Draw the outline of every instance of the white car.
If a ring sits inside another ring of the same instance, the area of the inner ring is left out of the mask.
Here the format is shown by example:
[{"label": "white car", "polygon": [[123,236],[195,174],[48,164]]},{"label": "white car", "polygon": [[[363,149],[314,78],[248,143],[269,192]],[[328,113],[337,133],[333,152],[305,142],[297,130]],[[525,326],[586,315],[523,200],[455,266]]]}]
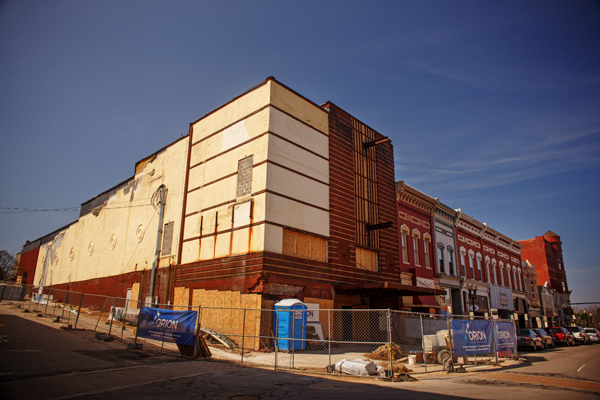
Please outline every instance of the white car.
[{"label": "white car", "polygon": [[570,326],[565,328],[570,332],[571,332],[575,339],[576,343],[589,344],[591,344],[591,341],[588,335],[584,330],[582,327],[576,326]]},{"label": "white car", "polygon": [[584,330],[588,335],[591,342],[596,342],[596,343],[600,342],[600,334],[597,328],[584,328]]}]

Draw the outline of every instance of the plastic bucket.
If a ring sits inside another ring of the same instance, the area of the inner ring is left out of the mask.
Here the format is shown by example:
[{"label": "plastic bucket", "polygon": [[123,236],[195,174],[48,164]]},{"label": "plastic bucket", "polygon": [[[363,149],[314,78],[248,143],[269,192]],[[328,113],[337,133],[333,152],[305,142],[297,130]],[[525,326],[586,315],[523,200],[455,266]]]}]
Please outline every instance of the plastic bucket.
[{"label": "plastic bucket", "polygon": [[408,355],[408,361],[409,365],[416,365],[416,355]]}]

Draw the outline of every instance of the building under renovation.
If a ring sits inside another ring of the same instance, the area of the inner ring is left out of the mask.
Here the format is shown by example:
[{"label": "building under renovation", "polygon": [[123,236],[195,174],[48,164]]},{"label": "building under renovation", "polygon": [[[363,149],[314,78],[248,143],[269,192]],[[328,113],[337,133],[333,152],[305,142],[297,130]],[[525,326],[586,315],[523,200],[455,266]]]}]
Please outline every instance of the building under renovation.
[{"label": "building under renovation", "polygon": [[[82,204],[79,220],[31,244],[21,257],[35,260],[34,285],[162,303],[257,308],[271,308],[275,300],[295,298],[327,308],[376,308],[405,309],[402,299],[441,294],[437,289],[414,284],[401,277],[393,149],[390,140],[330,102],[319,106],[271,77],[189,125],[189,134],[137,162],[132,177]],[[29,251],[36,252],[36,257],[26,257]]]}]

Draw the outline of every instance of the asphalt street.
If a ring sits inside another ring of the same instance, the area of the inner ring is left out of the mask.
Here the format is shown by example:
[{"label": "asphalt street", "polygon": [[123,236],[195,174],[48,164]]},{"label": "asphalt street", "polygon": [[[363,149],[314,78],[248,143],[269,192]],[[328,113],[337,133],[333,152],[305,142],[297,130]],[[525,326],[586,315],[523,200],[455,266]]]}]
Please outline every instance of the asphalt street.
[{"label": "asphalt street", "polygon": [[254,399],[362,399],[369,398],[444,399],[463,398],[528,400],[540,398],[550,399],[600,399],[600,377],[598,373],[600,354],[600,345],[559,348],[523,354],[525,361],[500,368],[489,366],[463,373],[448,374],[444,373],[415,374],[416,381],[390,382],[374,379],[334,376],[297,374],[269,369],[253,368],[211,359],[195,361],[160,354],[147,350],[138,351],[128,350],[123,343],[97,340],[93,332],[60,330],[52,320],[3,305],[0,312],[0,398],[12,399],[160,399],[164,398],[249,400]]}]

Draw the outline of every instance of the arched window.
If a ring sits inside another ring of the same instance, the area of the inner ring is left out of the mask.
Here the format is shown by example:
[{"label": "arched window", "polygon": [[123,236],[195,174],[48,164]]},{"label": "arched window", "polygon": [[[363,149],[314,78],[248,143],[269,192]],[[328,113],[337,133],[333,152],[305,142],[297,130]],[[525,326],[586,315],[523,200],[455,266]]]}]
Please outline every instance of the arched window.
[{"label": "arched window", "polygon": [[497,274],[497,263],[496,259],[492,259],[491,262],[493,270],[494,280],[494,284],[497,285],[498,285]]},{"label": "arched window", "polygon": [[511,272],[511,267],[508,263],[507,265],[507,269],[508,283],[508,287],[512,289],[511,278],[512,270]]},{"label": "arched window", "polygon": [[437,245],[438,271],[438,273],[446,273],[445,265],[444,260],[444,247],[443,243],[439,242]]},{"label": "arched window", "polygon": [[454,270],[454,265],[453,250],[454,249],[450,246],[447,247],[448,264],[449,270],[449,274],[453,276],[456,276],[456,274]]},{"label": "arched window", "polygon": [[401,227],[401,237],[402,255],[402,259],[404,263],[409,263],[408,255],[407,242],[407,237],[409,232],[409,228],[405,225],[403,224]]},{"label": "arched window", "polygon": [[473,261],[474,256],[474,252],[471,250],[470,249],[468,253],[469,259],[469,263],[470,275],[471,279],[476,279],[475,277]]},{"label": "arched window", "polygon": [[465,261],[466,249],[463,247],[461,247],[460,250],[460,255],[461,273],[461,277],[466,277],[466,268]]},{"label": "arched window", "polygon": [[489,283],[491,283],[490,268],[490,260],[489,256],[486,256],[484,260],[485,260],[486,269],[487,281]]},{"label": "arched window", "polygon": [[482,261],[482,257],[480,253],[477,253],[476,256],[477,267],[478,273],[478,277],[480,281],[484,281],[482,270],[481,261]]},{"label": "arched window", "polygon": [[504,265],[502,261],[499,262],[499,263],[501,282],[501,286],[504,287],[505,287],[504,275],[503,271]]},{"label": "arched window", "polygon": [[430,257],[431,259],[430,248],[431,237],[428,233],[424,233],[423,237],[424,249],[425,264],[427,268],[431,269],[431,262]]},{"label": "arched window", "polygon": [[416,266],[420,266],[419,251],[419,246],[418,244],[420,236],[420,232],[415,228],[412,232],[413,241],[413,245],[414,261]]}]

